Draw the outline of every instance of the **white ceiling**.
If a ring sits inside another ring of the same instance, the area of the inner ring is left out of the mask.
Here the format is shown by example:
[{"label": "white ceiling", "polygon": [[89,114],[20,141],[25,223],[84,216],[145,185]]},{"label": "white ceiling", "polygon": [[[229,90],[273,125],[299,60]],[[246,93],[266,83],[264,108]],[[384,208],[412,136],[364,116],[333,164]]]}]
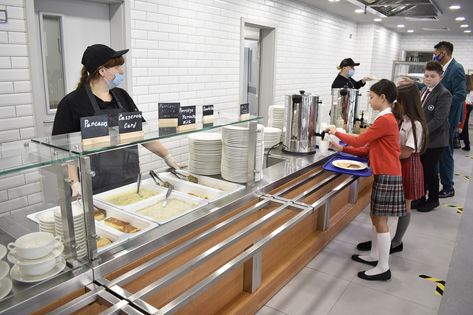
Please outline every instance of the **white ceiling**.
[{"label": "white ceiling", "polygon": [[[414,34],[451,34],[473,36],[473,33],[464,33],[465,29],[473,30],[473,0],[433,0],[442,13],[439,17],[437,21],[411,21],[403,17],[392,17],[382,18],[382,22],[374,22],[373,19],[378,17],[379,13],[373,11],[365,13],[354,13],[355,9],[364,8],[361,4],[353,0],[341,0],[338,2],[329,2],[329,0],[298,0],[320,9],[324,11],[350,20],[357,23],[378,23],[388,28],[400,33],[407,33],[407,30],[414,30]],[[450,10],[449,5],[460,5],[462,9],[456,10]],[[463,22],[455,21],[455,17],[463,16],[467,19]],[[468,28],[460,28],[460,24],[469,24]],[[405,28],[398,28],[397,24],[404,24]],[[423,30],[423,28],[430,28],[436,30]],[[443,28],[447,28],[450,30],[438,30]]]}]

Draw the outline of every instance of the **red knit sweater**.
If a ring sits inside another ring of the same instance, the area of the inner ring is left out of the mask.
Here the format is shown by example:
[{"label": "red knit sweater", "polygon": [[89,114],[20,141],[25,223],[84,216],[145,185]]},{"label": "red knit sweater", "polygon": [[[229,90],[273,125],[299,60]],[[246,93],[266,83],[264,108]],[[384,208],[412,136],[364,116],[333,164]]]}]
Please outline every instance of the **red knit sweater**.
[{"label": "red knit sweater", "polygon": [[361,156],[369,156],[370,165],[374,175],[382,174],[385,175],[402,175],[400,160],[400,136],[397,122],[393,114],[390,113],[377,118],[373,124],[365,133],[358,135],[353,135],[336,132],[336,136],[351,147],[344,147],[343,152]]}]

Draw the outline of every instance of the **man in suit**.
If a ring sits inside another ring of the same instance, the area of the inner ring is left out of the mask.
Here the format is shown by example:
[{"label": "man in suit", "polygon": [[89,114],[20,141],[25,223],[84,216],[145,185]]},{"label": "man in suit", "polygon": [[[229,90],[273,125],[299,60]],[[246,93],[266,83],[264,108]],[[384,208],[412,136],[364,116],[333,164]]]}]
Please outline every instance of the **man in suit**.
[{"label": "man in suit", "polygon": [[434,60],[440,62],[443,67],[444,74],[441,82],[444,87],[448,89],[452,96],[452,102],[448,116],[450,135],[448,149],[443,152],[439,161],[439,169],[441,182],[443,187],[439,194],[440,199],[454,196],[454,181],[453,183],[454,168],[453,149],[455,133],[459,123],[462,121],[463,106],[466,96],[466,85],[465,74],[463,66],[452,57],[454,47],[452,43],[444,41],[440,41],[434,48]]},{"label": "man in suit", "polygon": [[441,64],[435,61],[431,61],[426,64],[424,71],[424,82],[425,86],[421,91],[421,105],[423,109],[428,128],[429,140],[426,151],[421,156],[421,160],[423,168],[425,185],[429,196],[428,200],[422,199],[418,202],[416,208],[421,212],[429,212],[439,206],[439,178],[436,170],[436,166],[443,153],[447,150],[450,140],[450,132],[448,115],[451,111],[452,97],[449,91],[440,83],[442,78],[443,68]]}]

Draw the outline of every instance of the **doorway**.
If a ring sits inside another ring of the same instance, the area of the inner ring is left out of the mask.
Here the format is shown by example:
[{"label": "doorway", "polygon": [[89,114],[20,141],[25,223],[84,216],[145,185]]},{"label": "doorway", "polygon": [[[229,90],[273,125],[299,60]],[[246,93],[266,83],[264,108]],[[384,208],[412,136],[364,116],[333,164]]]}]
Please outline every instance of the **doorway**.
[{"label": "doorway", "polygon": [[35,0],[26,2],[26,8],[29,50],[35,53],[31,53],[31,66],[36,132],[36,136],[50,136],[57,106],[62,97],[75,89],[80,78],[81,60],[83,52],[87,46],[99,43],[106,44],[118,50],[129,46],[129,27],[125,22],[130,20],[125,18],[127,2],[118,0],[102,0],[98,1],[76,0],[63,1],[59,0]]},{"label": "doorway", "polygon": [[269,105],[273,104],[274,100],[274,79],[275,57],[276,27],[272,26],[258,24],[242,19],[241,40],[241,60],[240,99],[240,103],[249,103],[250,114],[264,117],[263,124],[267,124],[267,114]]}]

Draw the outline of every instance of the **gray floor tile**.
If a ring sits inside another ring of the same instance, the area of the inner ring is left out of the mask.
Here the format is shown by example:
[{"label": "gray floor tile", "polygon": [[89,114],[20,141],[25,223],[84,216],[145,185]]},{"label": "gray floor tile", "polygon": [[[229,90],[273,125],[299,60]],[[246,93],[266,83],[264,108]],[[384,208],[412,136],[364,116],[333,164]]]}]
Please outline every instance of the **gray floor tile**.
[{"label": "gray floor tile", "polygon": [[[372,289],[402,298],[431,308],[438,309],[441,301],[441,297],[435,294],[436,283],[420,278],[419,275],[423,274],[443,280],[445,280],[448,272],[448,267],[444,265],[437,266],[429,265],[409,260],[401,256],[392,255],[390,259],[390,267],[392,274],[391,280],[384,282],[372,281],[368,281],[355,277],[352,283],[368,287]],[[367,266],[365,270],[372,267]]]},{"label": "gray floor tile", "polygon": [[305,314],[318,315],[323,315],[327,314],[345,290],[349,283],[348,281],[342,280],[312,269],[305,268],[298,274],[267,303],[268,306],[291,315]]},{"label": "gray floor tile", "polygon": [[431,212],[423,213],[417,211],[413,211],[411,217],[411,222],[408,231],[414,231],[419,234],[422,234],[431,238],[443,240],[455,241],[456,237],[456,233],[461,219],[461,215],[457,214],[455,209],[443,206],[443,201],[441,206]]},{"label": "gray floor tile", "polygon": [[256,314],[257,315],[287,315],[287,314],[273,308],[267,306],[263,306]]},{"label": "gray floor tile", "polygon": [[362,241],[370,240],[371,234],[371,225],[372,227],[370,220],[365,222],[353,222],[350,224],[335,237],[334,240],[350,243],[355,245]]},{"label": "gray floor tile", "polygon": [[351,282],[350,284],[336,304],[329,313],[329,315],[414,315],[431,315],[436,313],[436,310],[416,303],[363,286]]},{"label": "gray floor tile", "polygon": [[359,263],[352,260],[351,257],[354,253],[358,253],[353,244],[341,241],[333,240],[325,247],[323,251],[316,256],[312,261],[307,264],[307,267],[323,272],[335,277],[349,281],[353,280],[357,273],[362,270],[363,266]]}]

